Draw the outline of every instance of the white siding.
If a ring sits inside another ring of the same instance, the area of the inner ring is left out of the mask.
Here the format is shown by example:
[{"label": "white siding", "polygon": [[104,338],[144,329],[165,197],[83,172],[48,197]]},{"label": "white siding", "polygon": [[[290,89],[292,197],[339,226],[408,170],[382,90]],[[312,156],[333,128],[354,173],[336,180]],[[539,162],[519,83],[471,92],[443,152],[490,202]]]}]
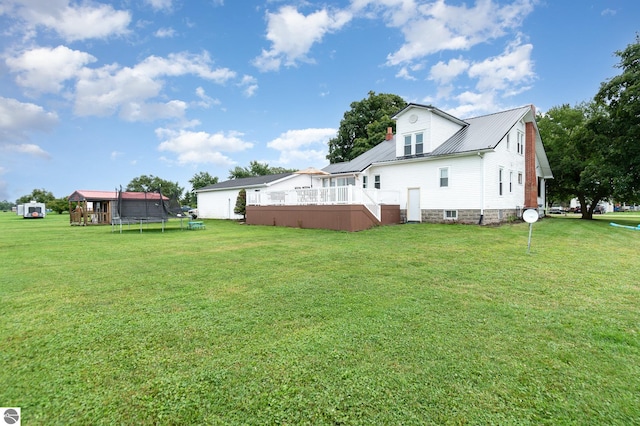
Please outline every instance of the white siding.
[{"label": "white siding", "polygon": [[[400,209],[406,209],[409,188],[419,188],[421,209],[445,209],[449,210],[466,209],[481,209],[481,158],[474,154],[473,156],[415,161],[373,166],[367,172],[370,182],[374,182],[374,175],[381,175],[381,189],[400,191]],[[439,170],[443,167],[449,167],[449,186],[441,189]]]},{"label": "white siding", "polygon": [[234,213],[234,209],[239,191],[239,189],[233,189],[231,190],[225,190],[205,192],[201,192],[197,193],[198,207],[198,213],[200,218],[213,219],[240,219],[243,217]]},{"label": "white siding", "polygon": [[[242,219],[244,216],[235,214],[234,210],[239,192],[241,188],[235,188],[233,189],[224,189],[197,193],[198,207],[198,213],[200,218],[207,219]],[[320,185],[318,178],[314,176],[304,175],[293,175],[271,184],[259,187],[245,188],[248,193],[256,190],[263,191],[289,190],[298,187],[311,186],[312,181],[314,186]]]},{"label": "white siding", "polygon": [[[396,157],[404,157],[404,141],[406,135],[414,135],[421,132],[424,136],[424,153],[428,153],[432,151],[462,128],[460,125],[433,113],[425,108],[410,108],[398,117],[396,127]],[[415,122],[411,122],[412,115],[417,118]],[[415,136],[412,142],[415,143]]]},{"label": "white siding", "polygon": [[463,127],[460,125],[438,115],[432,114],[432,122],[431,139],[429,149],[424,152],[430,152],[434,150],[457,132]]},{"label": "white siding", "polygon": [[[522,207],[524,203],[524,178],[525,166],[524,155],[517,153],[517,131],[524,132],[524,125],[520,122],[515,125],[509,133],[510,141],[509,148],[507,150],[506,135],[496,147],[494,152],[489,152],[485,154],[485,209],[513,209],[517,207]],[[499,195],[499,169],[503,168],[503,194]],[[522,173],[522,183],[518,184],[518,173]],[[509,187],[511,173],[513,178],[511,191]]]}]

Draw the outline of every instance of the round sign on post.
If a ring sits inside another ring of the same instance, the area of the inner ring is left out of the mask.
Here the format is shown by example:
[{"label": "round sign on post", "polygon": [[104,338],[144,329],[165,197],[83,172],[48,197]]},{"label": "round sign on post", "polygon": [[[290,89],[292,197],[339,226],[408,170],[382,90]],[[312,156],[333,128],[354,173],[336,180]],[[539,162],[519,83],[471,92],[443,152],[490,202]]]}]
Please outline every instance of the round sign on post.
[{"label": "round sign on post", "polygon": [[539,218],[539,216],[537,210],[533,209],[527,209],[523,214],[523,218],[525,222],[530,223],[535,223]]},{"label": "round sign on post", "polygon": [[525,221],[525,222],[529,223],[529,235],[527,251],[529,254],[531,244],[532,224],[535,223],[539,218],[539,216],[537,210],[533,209],[528,209],[524,211],[522,216]]}]

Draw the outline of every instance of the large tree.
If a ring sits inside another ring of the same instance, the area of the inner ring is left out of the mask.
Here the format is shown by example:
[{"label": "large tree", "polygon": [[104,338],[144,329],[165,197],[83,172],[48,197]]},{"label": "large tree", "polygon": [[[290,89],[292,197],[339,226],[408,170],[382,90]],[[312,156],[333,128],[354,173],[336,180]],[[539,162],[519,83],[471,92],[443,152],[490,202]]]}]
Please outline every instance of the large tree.
[{"label": "large tree", "polygon": [[610,138],[611,154],[615,163],[619,166],[620,172],[615,178],[614,183],[615,187],[614,196],[619,201],[640,202],[640,35],[636,35],[635,43],[628,45],[625,50],[614,52],[620,59],[618,66],[623,72],[619,75],[614,77],[602,84],[595,100],[601,104],[608,113],[608,122],[595,124],[604,127],[599,132],[607,132]]},{"label": "large tree", "polygon": [[388,127],[392,128],[395,133],[395,121],[390,118],[404,108],[407,104],[400,96],[392,94],[380,94],[370,91],[367,98],[350,103],[351,109],[344,114],[339,127],[337,136],[329,141],[329,153],[326,158],[332,163],[348,161],[365,152],[383,141]]},{"label": "large tree", "polygon": [[229,170],[229,179],[236,179],[259,176],[263,176],[283,173],[294,172],[298,169],[288,169],[280,167],[271,167],[266,163],[261,163],[257,161],[251,161],[249,167],[243,167],[237,166],[233,169]]},{"label": "large tree", "polygon": [[183,204],[190,205],[195,205],[197,201],[197,197],[194,193],[195,190],[211,185],[218,183],[218,177],[213,177],[207,172],[197,172],[189,181],[192,186],[191,191],[187,191],[183,199]]},{"label": "large tree", "polygon": [[613,180],[617,172],[617,167],[611,160],[609,152],[610,143],[607,137],[602,132],[607,115],[595,103],[584,103],[574,107],[567,105],[552,108],[544,114],[537,117],[537,123],[554,176],[554,180],[548,181],[548,197],[553,200],[566,200],[574,197],[579,200],[583,219],[591,219],[596,206],[600,201],[610,198],[613,192]]},{"label": "large tree", "polygon": [[22,204],[27,203],[31,201],[35,201],[41,203],[49,203],[55,200],[55,196],[50,192],[43,189],[34,189],[29,195],[25,195],[17,199],[16,204]]},{"label": "large tree", "polygon": [[132,179],[126,187],[126,191],[141,192],[151,192],[160,190],[163,195],[176,200],[180,199],[184,190],[185,189],[179,186],[178,182],[171,182],[152,175],[142,175],[142,176]]}]

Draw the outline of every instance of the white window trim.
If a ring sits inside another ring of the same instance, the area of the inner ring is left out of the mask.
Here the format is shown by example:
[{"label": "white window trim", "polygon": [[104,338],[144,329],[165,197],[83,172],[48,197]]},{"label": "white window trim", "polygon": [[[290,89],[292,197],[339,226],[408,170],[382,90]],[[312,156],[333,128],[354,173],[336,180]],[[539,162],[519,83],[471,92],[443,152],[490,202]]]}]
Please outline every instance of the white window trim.
[{"label": "white window trim", "polygon": [[[413,154],[414,152],[414,146],[413,135],[409,134],[404,136],[404,140],[403,151],[404,156],[408,156]],[[407,155],[407,147],[409,147],[409,152]],[[409,144],[407,144],[407,140],[409,140]]]},{"label": "white window trim", "polygon": [[[450,180],[451,180],[450,174],[451,176],[450,170],[451,170],[450,166],[444,166],[438,168],[438,187],[441,188],[450,188],[451,184]],[[445,186],[442,185],[442,170],[446,170],[445,169],[447,170],[447,178],[446,176],[447,181],[447,185]]]},{"label": "white window trim", "polygon": [[[454,221],[458,219],[458,211],[456,210],[444,210],[443,213],[443,219],[446,220]],[[448,216],[447,213],[452,213],[452,216]]]}]

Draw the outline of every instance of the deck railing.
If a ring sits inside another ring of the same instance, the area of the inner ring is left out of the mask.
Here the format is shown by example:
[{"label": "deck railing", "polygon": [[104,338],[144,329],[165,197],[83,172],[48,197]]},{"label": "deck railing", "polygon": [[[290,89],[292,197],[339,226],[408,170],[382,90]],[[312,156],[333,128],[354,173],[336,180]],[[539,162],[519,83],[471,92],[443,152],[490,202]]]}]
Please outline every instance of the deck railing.
[{"label": "deck railing", "polygon": [[247,197],[246,201],[247,205],[267,206],[272,205],[331,205],[346,204],[348,205],[357,204],[364,205],[379,221],[381,218],[381,210],[380,205],[385,204],[399,204],[399,193],[396,191],[389,191],[374,189],[364,189],[350,185],[346,186],[311,188],[298,188],[293,190],[271,191],[247,192]]}]

